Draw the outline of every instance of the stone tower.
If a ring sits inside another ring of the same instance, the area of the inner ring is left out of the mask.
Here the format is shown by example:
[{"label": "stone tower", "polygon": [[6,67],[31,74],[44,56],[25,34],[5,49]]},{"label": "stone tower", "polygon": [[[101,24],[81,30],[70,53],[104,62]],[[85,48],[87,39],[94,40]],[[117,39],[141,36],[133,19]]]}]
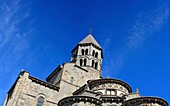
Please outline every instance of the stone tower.
[{"label": "stone tower", "polygon": [[51,83],[54,85],[58,86],[60,88],[59,92],[63,95],[59,97],[64,97],[72,94],[74,91],[78,89],[86,83],[87,83],[88,80],[100,79],[101,78],[101,74],[102,68],[101,70],[102,64],[102,57],[103,59],[102,50],[101,46],[100,46],[97,42],[92,35],[93,34],[88,34],[84,39],[75,46],[71,53],[72,53],[71,60],[70,62],[62,64],[47,77],[47,82]]},{"label": "stone tower", "polygon": [[93,34],[88,34],[88,36],[81,41],[72,51],[72,55],[71,62],[75,63],[76,65],[81,67],[87,70],[96,71],[101,75],[102,65],[102,63],[103,55],[101,46],[99,45],[92,35]]}]

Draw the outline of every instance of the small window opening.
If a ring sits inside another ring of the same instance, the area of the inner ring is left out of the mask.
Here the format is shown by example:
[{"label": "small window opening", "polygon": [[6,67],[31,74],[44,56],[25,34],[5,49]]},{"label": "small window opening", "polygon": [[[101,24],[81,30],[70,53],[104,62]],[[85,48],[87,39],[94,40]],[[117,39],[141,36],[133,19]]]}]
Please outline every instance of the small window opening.
[{"label": "small window opening", "polygon": [[86,66],[87,60],[88,59],[84,59],[84,66]]},{"label": "small window opening", "polygon": [[81,50],[82,54],[83,56],[84,54],[84,49]]},{"label": "small window opening", "polygon": [[94,60],[92,60],[92,69],[94,66]]},{"label": "small window opening", "polygon": [[86,49],[86,53],[84,54],[88,55],[88,49]]},{"label": "small window opening", "polygon": [[97,61],[95,64],[95,69],[97,69],[98,65]]},{"label": "small window opening", "polygon": [[95,54],[95,51],[93,50],[92,56],[96,55]]},{"label": "small window opening", "polygon": [[44,101],[44,97],[40,96],[38,99],[37,106],[43,106]]},{"label": "small window opening", "polygon": [[80,66],[82,66],[82,64],[83,60],[81,58],[80,60]]},{"label": "small window opening", "polygon": [[98,58],[98,52],[96,52],[95,57]]}]

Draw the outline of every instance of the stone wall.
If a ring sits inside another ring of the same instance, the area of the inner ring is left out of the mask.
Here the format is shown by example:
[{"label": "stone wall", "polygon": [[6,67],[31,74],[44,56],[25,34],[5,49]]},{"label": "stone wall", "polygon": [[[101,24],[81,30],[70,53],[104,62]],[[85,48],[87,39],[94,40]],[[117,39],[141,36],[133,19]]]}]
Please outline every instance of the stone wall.
[{"label": "stone wall", "polygon": [[29,78],[29,73],[27,72],[23,72],[23,74],[19,76],[14,88],[12,92],[11,97],[6,98],[6,101],[3,106],[36,106],[37,102],[39,96],[43,96],[45,101],[44,102],[44,106],[56,106],[57,104],[58,91],[52,89],[44,86],[38,83],[34,82],[30,79]]},{"label": "stone wall", "polygon": [[[60,70],[58,70],[59,72],[49,81],[51,84],[56,85],[60,87],[59,91],[52,89],[41,84],[41,82],[38,82],[38,83],[29,78],[29,73],[27,72],[21,72],[23,73],[19,75],[18,80],[17,80],[13,89],[10,97],[7,97],[6,102],[5,100],[4,106],[25,106],[36,105],[39,96],[43,96],[45,100],[44,105],[45,106],[56,106],[59,100],[67,96],[71,96],[73,92],[77,90],[80,87],[84,85],[87,81],[92,79],[96,79],[100,77],[100,72],[96,70],[88,70],[88,71],[82,68],[77,66],[76,68],[75,63],[66,63],[62,66],[64,67]],[[47,83],[49,82],[45,82],[43,83]]]},{"label": "stone wall", "polygon": [[100,77],[100,72],[96,70],[87,70],[82,68],[78,66],[74,66],[76,65],[73,63],[65,63],[63,67],[63,72],[62,77],[61,79],[69,83],[71,83],[76,86],[80,87],[87,83],[88,79],[89,80],[99,79]]}]

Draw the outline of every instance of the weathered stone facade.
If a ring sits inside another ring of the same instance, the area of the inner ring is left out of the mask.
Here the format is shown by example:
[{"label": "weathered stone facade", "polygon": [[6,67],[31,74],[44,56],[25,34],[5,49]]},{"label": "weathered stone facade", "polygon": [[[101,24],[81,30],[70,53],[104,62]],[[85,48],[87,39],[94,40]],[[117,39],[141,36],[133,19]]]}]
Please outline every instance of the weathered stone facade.
[{"label": "weathered stone facade", "polygon": [[132,94],[132,88],[128,84],[123,81],[117,79],[105,78],[101,78],[102,66],[103,53],[101,47],[96,41],[90,33],[86,38],[81,41],[72,51],[71,61],[58,66],[46,79],[46,81],[43,81],[37,78],[30,76],[29,72],[22,70],[17,78],[15,82],[9,91],[4,102],[3,106],[168,106],[168,103],[164,100],[160,98],[154,97],[143,97],[139,94],[138,90]]}]

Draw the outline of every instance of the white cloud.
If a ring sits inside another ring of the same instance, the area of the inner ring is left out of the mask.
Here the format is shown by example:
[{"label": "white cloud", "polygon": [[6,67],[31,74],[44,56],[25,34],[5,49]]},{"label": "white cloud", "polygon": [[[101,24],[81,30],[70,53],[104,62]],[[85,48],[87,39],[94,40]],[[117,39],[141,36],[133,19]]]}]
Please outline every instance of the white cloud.
[{"label": "white cloud", "polygon": [[0,70],[1,72],[0,77],[1,81],[0,79],[1,87],[2,85],[3,87],[5,78],[7,76],[9,77],[8,82],[8,84],[5,84],[7,86],[0,89],[0,93],[2,94],[0,97],[0,105],[3,101],[3,98],[5,98],[5,95],[9,89],[9,86],[11,86],[14,80],[15,80],[18,73],[21,69],[18,69],[17,64],[19,64],[24,57],[23,52],[29,47],[29,43],[27,39],[28,36],[32,28],[28,29],[27,31],[23,31],[23,30],[24,29],[19,26],[24,23],[25,25],[25,19],[26,19],[31,16],[30,15],[29,11],[23,9],[22,5],[21,4],[21,0],[3,0],[5,1],[0,1],[0,21],[0,54]]},{"label": "white cloud", "polygon": [[141,13],[138,15],[136,20],[133,26],[129,29],[129,32],[130,36],[126,39],[128,40],[127,43],[127,47],[130,48],[135,48],[141,45],[145,39],[149,38],[155,34],[155,32],[159,31],[159,29],[165,24],[167,20],[169,15],[169,11],[168,4],[164,5],[166,6],[161,6],[152,11],[148,13]]},{"label": "white cloud", "polygon": [[[24,50],[28,48],[28,44],[27,37],[30,32],[29,32],[31,29],[25,32],[24,32],[20,26],[25,20],[25,19],[29,17],[30,13],[27,11],[28,12],[24,12],[24,9],[23,11],[20,3],[22,2],[19,0],[11,0],[7,2],[3,2],[0,8],[1,13],[0,18],[1,22],[0,27],[0,49],[1,55],[0,62],[3,62],[3,64],[1,64],[1,67],[7,67],[2,65],[10,65],[9,60],[15,56],[15,61],[17,61],[17,57],[18,58],[22,57],[22,54],[21,54]],[[6,64],[7,63],[9,64]]]},{"label": "white cloud", "polygon": [[[130,51],[131,51],[134,49],[135,49],[143,44],[145,40],[149,38],[154,36],[156,32],[158,32],[165,23],[167,22],[169,14],[169,6],[168,2],[161,5],[160,5],[156,8],[154,10],[145,12],[139,13],[135,19],[134,23],[128,29],[128,34],[127,38],[125,38],[126,40],[124,48],[121,53],[115,56],[111,56],[113,50],[110,48],[105,47],[107,46],[111,46],[113,42],[112,42],[110,37],[105,40],[106,44],[105,46],[104,44],[105,58],[106,62],[105,63],[104,72],[105,70],[107,75],[109,72],[110,71],[116,75],[118,70],[122,67],[124,62],[125,62]],[[109,40],[109,44],[108,42]]]}]

